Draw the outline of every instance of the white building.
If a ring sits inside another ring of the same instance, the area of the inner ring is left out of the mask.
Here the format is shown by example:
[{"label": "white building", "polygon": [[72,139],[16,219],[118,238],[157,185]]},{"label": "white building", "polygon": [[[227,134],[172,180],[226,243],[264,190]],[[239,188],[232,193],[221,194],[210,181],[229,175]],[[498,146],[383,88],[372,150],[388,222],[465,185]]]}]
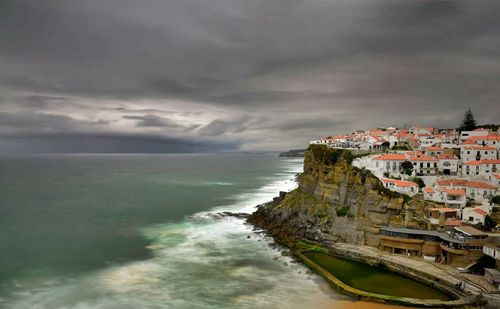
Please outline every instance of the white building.
[{"label": "white building", "polygon": [[459,161],[456,157],[443,154],[437,156],[438,164],[438,170],[439,174],[446,175],[456,175],[459,171]]},{"label": "white building", "polygon": [[438,165],[438,160],[435,158],[430,156],[417,154],[416,154],[408,156],[409,161],[412,162],[413,166],[413,171],[415,171],[416,175],[423,176],[437,175]]},{"label": "white building", "polygon": [[380,171],[383,173],[388,173],[396,176],[400,175],[401,163],[408,159],[405,154],[383,154],[373,158],[373,162],[372,169]]},{"label": "white building", "polygon": [[426,148],[425,149],[424,151],[425,155],[426,155],[434,157],[438,157],[440,155],[444,154],[444,149],[440,146],[430,146]]},{"label": "white building", "polygon": [[398,180],[394,179],[382,178],[382,182],[385,187],[393,191],[394,191],[411,196],[413,196],[418,193],[418,186],[416,183],[407,181]]},{"label": "white building", "polygon": [[487,203],[496,193],[496,186],[486,182],[478,181],[474,181],[463,179],[441,179],[437,181],[437,185],[441,187],[447,188],[460,189],[464,189],[467,197],[481,203]]},{"label": "white building", "polygon": [[461,149],[460,154],[462,162],[466,162],[479,160],[486,159],[497,159],[497,155],[498,151],[497,151],[496,147],[492,146],[469,145],[464,145]]},{"label": "white building", "polygon": [[473,137],[485,137],[489,135],[490,131],[490,130],[481,128],[471,131],[462,131],[460,134],[460,142],[462,143],[467,140]]},{"label": "white building", "polygon": [[488,212],[479,207],[475,207],[473,208],[467,207],[462,210],[462,221],[466,223],[474,225],[479,224],[484,225],[485,219],[488,214]]},{"label": "white building", "polygon": [[433,201],[443,203],[451,208],[458,209],[463,209],[466,205],[466,189],[454,189],[443,187],[431,188],[433,187],[426,187],[423,189],[424,195],[424,199]]},{"label": "white building", "polygon": [[471,198],[478,202],[483,203],[488,203],[491,198],[496,195],[496,189],[497,187],[488,183],[479,181],[468,181],[466,187],[467,197]]},{"label": "white building", "polygon": [[500,147],[500,135],[496,134],[490,134],[486,136],[473,136],[468,139],[464,142],[471,142],[475,143],[479,145],[489,146],[493,146],[497,148],[498,150]]},{"label": "white building", "polygon": [[490,175],[500,172],[500,159],[484,159],[482,160],[478,160],[465,162],[462,164],[461,171],[462,176],[481,176],[488,179]]}]

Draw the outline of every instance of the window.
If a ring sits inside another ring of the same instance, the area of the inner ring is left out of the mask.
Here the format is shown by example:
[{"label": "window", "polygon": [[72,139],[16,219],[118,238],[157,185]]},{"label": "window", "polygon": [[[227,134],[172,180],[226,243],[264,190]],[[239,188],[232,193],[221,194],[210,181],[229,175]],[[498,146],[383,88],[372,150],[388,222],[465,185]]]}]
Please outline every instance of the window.
[{"label": "window", "polygon": [[471,215],[469,218],[469,221],[474,221],[474,219]]}]

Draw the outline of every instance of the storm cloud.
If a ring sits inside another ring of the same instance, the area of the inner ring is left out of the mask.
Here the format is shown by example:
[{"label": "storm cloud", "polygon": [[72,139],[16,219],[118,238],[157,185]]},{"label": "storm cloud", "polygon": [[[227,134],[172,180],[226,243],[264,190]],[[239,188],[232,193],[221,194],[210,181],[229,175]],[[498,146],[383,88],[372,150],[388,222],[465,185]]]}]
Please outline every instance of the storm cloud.
[{"label": "storm cloud", "polygon": [[209,150],[271,150],[304,147],[309,140],[358,128],[420,124],[455,128],[466,108],[471,107],[481,123],[498,122],[500,114],[497,101],[500,96],[500,2],[493,0],[466,1],[328,0],[206,0],[102,0],[98,1],[4,0],[0,3],[0,140],[0,152],[16,143],[20,145],[34,140],[50,140],[55,150],[71,149],[71,137],[76,146],[84,137],[89,145],[100,136],[118,143],[147,147],[140,143],[141,139],[165,146],[154,148],[168,150],[170,144],[198,144]]}]

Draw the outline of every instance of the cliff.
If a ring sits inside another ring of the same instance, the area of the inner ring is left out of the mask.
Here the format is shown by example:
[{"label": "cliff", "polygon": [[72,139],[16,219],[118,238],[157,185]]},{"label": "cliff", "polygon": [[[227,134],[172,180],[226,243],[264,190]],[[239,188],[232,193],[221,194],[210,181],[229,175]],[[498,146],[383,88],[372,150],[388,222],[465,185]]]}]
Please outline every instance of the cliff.
[{"label": "cliff", "polygon": [[327,244],[331,242],[341,242],[379,247],[379,228],[387,225],[426,228],[425,216],[427,208],[433,204],[418,198],[414,198],[391,191],[383,187],[382,183],[369,171],[352,166],[351,163],[355,156],[347,150],[331,149],[321,145],[311,145],[305,153],[303,173],[299,177],[299,187],[282,198],[261,206],[248,218],[249,222],[267,230],[279,241],[293,248],[299,240],[306,239]]},{"label": "cliff", "polygon": [[281,157],[304,157],[305,155],[306,149],[298,149],[296,150],[291,150],[283,152],[280,152],[278,156]]}]

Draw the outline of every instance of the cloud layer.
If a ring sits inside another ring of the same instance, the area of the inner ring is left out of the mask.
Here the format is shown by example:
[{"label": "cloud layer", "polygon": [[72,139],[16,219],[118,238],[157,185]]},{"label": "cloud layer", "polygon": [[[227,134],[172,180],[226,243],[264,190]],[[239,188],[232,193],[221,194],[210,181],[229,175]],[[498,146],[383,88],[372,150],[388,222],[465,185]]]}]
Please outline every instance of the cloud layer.
[{"label": "cloud layer", "polygon": [[198,144],[207,150],[221,149],[266,150],[303,147],[311,139],[352,129],[383,125],[427,124],[445,127],[457,125],[464,110],[471,106],[482,123],[498,122],[500,114],[497,101],[500,96],[500,3],[494,0],[464,1],[328,0],[214,0],[208,1],[186,0],[103,0],[99,1],[5,0],[0,3],[0,138],[4,140],[2,150],[15,147],[25,149],[28,138],[46,139],[55,145],[64,133],[64,147],[72,149],[70,135],[78,145],[80,138],[101,136],[119,142],[136,143],[146,148],[139,140],[163,143],[165,150],[173,141]]}]

